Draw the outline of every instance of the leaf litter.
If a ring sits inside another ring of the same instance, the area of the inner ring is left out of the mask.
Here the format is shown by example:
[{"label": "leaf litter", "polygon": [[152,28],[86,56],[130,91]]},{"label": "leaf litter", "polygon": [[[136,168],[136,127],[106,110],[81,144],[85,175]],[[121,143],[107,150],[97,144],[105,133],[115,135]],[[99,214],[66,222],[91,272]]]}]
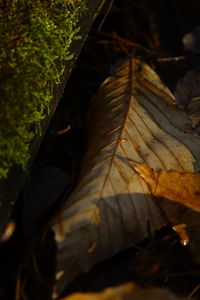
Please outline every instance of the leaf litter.
[{"label": "leaf litter", "polygon": [[[114,26],[103,24],[102,29],[106,41],[101,41],[99,37],[94,39],[94,30],[86,45],[80,63],[86,65],[77,77],[72,79],[73,87],[76,91],[72,101],[74,108],[72,114],[78,116],[69,123],[65,115],[69,113],[69,93],[61,106],[60,111],[54,119],[57,119],[55,129],[66,128],[66,124],[70,124],[71,129],[62,136],[52,134],[43,148],[39,160],[41,164],[55,167],[76,175],[80,164],[82,150],[85,138],[83,125],[80,133],[77,132],[78,123],[82,123],[82,117],[89,104],[82,99],[88,99],[93,95],[96,88],[108,72],[108,68],[126,54],[131,55],[135,46],[136,53],[151,65],[157,62],[156,68],[163,68],[162,79],[167,79],[167,86],[173,87],[175,81],[179,75],[179,71],[183,72],[187,68],[183,65],[190,63],[194,67],[198,62],[197,58],[177,51],[180,43],[178,36],[186,27],[188,31],[187,18],[183,12],[186,4],[182,1],[180,6],[176,0],[168,6],[163,2],[156,2],[156,8],[152,8],[148,1],[117,1],[112,2],[111,20],[117,16]],[[141,220],[140,228],[144,228],[148,237],[140,243],[135,246],[135,238],[132,247],[99,264],[93,263],[95,265],[89,273],[84,273],[68,288],[68,292],[83,290],[88,291],[100,289],[126,281],[134,281],[142,287],[158,285],[170,287],[179,294],[193,296],[198,294],[199,282],[199,265],[194,264],[187,250],[192,248],[199,236],[198,225],[198,213],[185,206],[168,199],[161,198],[157,199],[154,194],[150,196],[158,207],[159,215],[168,225],[155,232],[149,218]],[[20,251],[21,263],[17,277],[16,292],[16,299],[26,299],[28,290],[28,299],[50,299],[49,293],[53,282],[49,280],[50,270],[54,268],[55,255],[48,260],[50,247],[47,242],[48,252],[44,251],[44,239],[35,245],[35,253],[31,253],[31,259],[25,262],[26,248],[21,243],[21,235],[15,236],[21,226],[17,223],[14,240],[10,245],[11,252],[7,253],[5,244],[5,254],[1,252],[2,261],[1,265],[2,269],[0,293],[10,286],[11,278],[15,277],[15,259]],[[176,101],[168,90],[163,93],[165,86],[162,82],[159,90],[156,88],[158,83],[153,71],[149,79],[147,71],[146,81],[143,77],[137,79],[140,89],[146,92],[143,101],[147,98],[149,89],[148,80],[151,80],[150,90],[153,94],[172,104],[174,108],[168,111],[170,106],[162,104],[159,109],[164,112],[168,120],[172,120],[176,127],[186,134],[185,145],[187,149],[190,145],[187,133],[195,133],[191,129],[190,121],[187,117],[182,119],[177,118],[177,111],[180,117],[180,110],[175,110]],[[178,166],[174,169],[167,166],[151,167],[148,157],[149,148],[147,147],[146,155],[140,160],[127,160],[123,152],[115,158],[123,163],[122,171],[126,166],[131,170],[132,178],[140,177],[140,182],[144,181],[142,178],[131,165],[130,161],[141,166],[150,166],[156,174],[161,172],[194,173],[199,171],[195,148],[189,149],[195,158],[192,164],[190,156],[188,169]],[[88,122],[90,135],[88,142],[88,149],[92,138],[99,140],[95,135],[98,131],[91,132],[96,122],[95,115],[92,121]],[[191,9],[193,16],[189,20],[191,29],[191,22],[198,24],[199,20],[198,10],[194,5]],[[58,217],[58,224],[62,232],[61,237],[66,236],[61,212]],[[85,161],[83,165],[82,178],[90,171],[89,161]],[[96,252],[97,244],[91,242],[86,254]],[[85,244],[81,239],[79,244],[74,246],[73,254],[76,258],[76,251]],[[127,144],[129,138],[122,136],[118,141],[123,146]],[[189,247],[182,247],[179,240],[185,241],[189,238]],[[64,252],[57,251],[57,263],[60,259],[59,256],[66,255],[64,248]],[[199,114],[195,106],[195,111],[189,109],[185,112],[195,112],[194,118]],[[63,272],[57,272],[57,279],[62,279]],[[160,119],[154,118],[151,114],[152,120],[160,125]],[[136,72],[145,74],[144,69],[140,67]],[[100,217],[94,220],[95,226],[99,225]],[[101,115],[96,104],[96,117]],[[113,203],[112,208],[116,217],[116,207]],[[149,186],[144,182],[143,184],[149,193]],[[73,135],[79,144],[75,146]],[[81,175],[77,187],[79,187],[82,179]],[[85,91],[86,96],[81,94],[81,89]],[[187,84],[187,77],[181,88]],[[77,106],[77,96],[81,98]],[[173,21],[177,17],[176,27]],[[88,159],[92,159],[87,150]],[[9,263],[3,258],[9,257]],[[144,204],[141,211],[146,211]],[[101,20],[106,23],[105,19],[100,16]],[[155,142],[153,138],[148,145]],[[190,14],[187,3],[187,14]],[[193,99],[194,105],[199,102]],[[94,155],[99,154],[96,148]],[[34,265],[35,273],[30,265]],[[170,51],[173,56],[168,58]],[[139,155],[141,148],[137,148]],[[194,246],[194,253],[198,254]],[[45,296],[45,289],[49,290]],[[167,133],[172,135],[173,130]],[[137,209],[140,205],[140,196]],[[92,72],[92,67],[97,73]],[[44,252],[42,257],[39,252]],[[66,264],[66,269],[71,266]],[[155,100],[158,106],[160,102]],[[175,164],[172,160],[169,164]],[[83,238],[88,236],[86,232]],[[114,241],[112,235],[110,241]],[[165,122],[164,128],[168,127]],[[83,233],[86,228],[82,227]],[[196,221],[196,232],[194,229]],[[97,67],[97,60],[100,64]],[[173,22],[168,22],[169,18]],[[64,200],[68,200],[66,195]],[[77,179],[72,176],[74,181]],[[193,95],[194,98],[199,95]],[[24,271],[24,262],[26,266]]]}]

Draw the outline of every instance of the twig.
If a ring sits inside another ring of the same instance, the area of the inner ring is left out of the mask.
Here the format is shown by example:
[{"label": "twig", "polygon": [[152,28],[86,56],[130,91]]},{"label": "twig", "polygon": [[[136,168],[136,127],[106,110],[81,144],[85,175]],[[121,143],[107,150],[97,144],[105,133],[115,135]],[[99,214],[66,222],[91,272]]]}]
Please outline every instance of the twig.
[{"label": "twig", "polygon": [[190,298],[199,290],[200,286],[200,284],[198,284],[187,297]]},{"label": "twig", "polygon": [[100,30],[108,15],[112,7],[114,0],[111,0],[109,5],[107,9],[101,22],[100,25],[99,25],[97,30],[100,31]]},{"label": "twig", "polygon": [[177,61],[175,62],[186,59],[186,57],[184,56],[178,56],[174,57],[170,57],[158,58],[157,60],[160,62],[168,62]]},{"label": "twig", "polygon": [[130,41],[119,36],[116,32],[110,33],[105,32],[101,31],[98,31],[98,33],[102,35],[110,38],[117,41],[125,44],[125,45],[134,47],[142,50],[150,54],[155,55],[154,51],[151,50],[137,43]]}]

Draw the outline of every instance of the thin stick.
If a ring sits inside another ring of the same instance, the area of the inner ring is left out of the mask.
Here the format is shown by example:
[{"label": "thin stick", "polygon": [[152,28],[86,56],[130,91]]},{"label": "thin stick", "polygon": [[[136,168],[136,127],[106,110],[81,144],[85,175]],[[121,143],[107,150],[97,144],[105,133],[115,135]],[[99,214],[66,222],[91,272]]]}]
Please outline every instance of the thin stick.
[{"label": "thin stick", "polygon": [[106,36],[110,38],[114,39],[127,45],[132,46],[136,48],[140,49],[150,54],[154,54],[155,56],[155,53],[151,50],[141,45],[131,41],[125,39],[121,37],[115,32],[112,33],[112,34],[105,32],[99,31],[98,33],[104,36]]},{"label": "thin stick", "polygon": [[26,296],[24,292],[25,284],[25,279],[22,283],[20,276],[21,278],[21,271],[18,271],[18,274],[16,282],[15,295],[15,300],[20,300],[23,296],[23,299],[26,299]]},{"label": "thin stick", "polygon": [[99,7],[98,8],[98,9],[94,16],[94,19],[98,16],[105,3],[107,0],[103,0]]},{"label": "thin stick", "polygon": [[198,284],[187,297],[190,298],[197,292],[200,287],[200,284]]},{"label": "thin stick", "polygon": [[111,0],[109,5],[107,9],[101,22],[100,25],[99,25],[97,30],[100,31],[100,30],[108,15],[112,7],[114,0]]},{"label": "thin stick", "polygon": [[170,57],[158,58],[157,60],[161,62],[167,62],[178,61],[186,59],[186,57],[184,56],[179,56],[175,57]]}]

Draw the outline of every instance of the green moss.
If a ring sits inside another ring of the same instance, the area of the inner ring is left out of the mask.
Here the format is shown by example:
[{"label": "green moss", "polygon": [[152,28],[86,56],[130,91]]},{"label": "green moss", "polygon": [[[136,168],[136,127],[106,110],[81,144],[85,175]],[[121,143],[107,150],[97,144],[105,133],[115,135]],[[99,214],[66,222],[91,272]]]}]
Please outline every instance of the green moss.
[{"label": "green moss", "polygon": [[[79,30],[78,25],[79,16],[84,12],[86,8],[84,0],[1,0],[0,5],[0,115],[0,178],[6,177],[10,169],[15,164],[19,164],[25,169],[29,158],[29,150],[30,141],[40,129],[40,123],[49,109],[52,98],[53,90],[53,86],[57,83],[59,83],[59,79],[64,70],[64,62],[72,58],[70,51],[70,46],[73,40],[79,38],[78,33]],[[58,60],[61,64],[57,64]]]}]

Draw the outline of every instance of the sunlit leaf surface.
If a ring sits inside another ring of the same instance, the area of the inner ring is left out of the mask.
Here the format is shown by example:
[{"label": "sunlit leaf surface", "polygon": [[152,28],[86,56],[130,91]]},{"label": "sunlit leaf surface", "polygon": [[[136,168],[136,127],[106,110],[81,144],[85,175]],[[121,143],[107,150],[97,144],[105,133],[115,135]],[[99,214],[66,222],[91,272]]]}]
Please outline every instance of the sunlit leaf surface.
[{"label": "sunlit leaf surface", "polygon": [[160,197],[169,199],[169,200],[177,202],[196,211],[200,212],[200,173],[182,172],[170,171],[162,170],[157,172],[145,165],[141,165],[136,163],[131,162],[131,164],[139,174],[149,186],[149,192],[156,197]]},{"label": "sunlit leaf surface", "polygon": [[122,300],[147,300],[145,299],[154,300],[161,300],[159,299],[166,300],[176,300],[181,299],[183,300],[187,298],[180,298],[175,295],[169,291],[164,289],[155,288],[147,289],[140,289],[131,283],[126,284],[122,285],[112,288],[108,288],[101,292],[97,293],[76,293],[60,300],[117,300],[115,299]]},{"label": "sunlit leaf surface", "polygon": [[[105,259],[122,250],[138,243],[148,236],[148,223],[153,231],[158,229],[169,222],[171,215],[164,212],[156,198],[161,196],[168,199],[169,193],[154,194],[150,184],[130,162],[149,167],[147,169],[151,175],[151,167],[156,175],[161,170],[167,171],[174,170],[180,179],[183,172],[197,173],[200,169],[199,155],[200,151],[200,137],[192,131],[190,121],[185,113],[174,106],[175,100],[168,89],[164,86],[154,71],[144,63],[137,60],[132,59],[127,61],[117,69],[114,75],[105,80],[93,100],[88,123],[89,136],[87,149],[83,164],[79,182],[63,208],[53,227],[57,246],[57,283],[55,292],[59,293],[79,273],[87,270],[96,263]],[[176,219],[173,224],[184,223],[184,220]],[[178,213],[173,210],[172,214]],[[171,203],[170,199],[165,200]],[[192,209],[191,205],[187,205]]]}]

